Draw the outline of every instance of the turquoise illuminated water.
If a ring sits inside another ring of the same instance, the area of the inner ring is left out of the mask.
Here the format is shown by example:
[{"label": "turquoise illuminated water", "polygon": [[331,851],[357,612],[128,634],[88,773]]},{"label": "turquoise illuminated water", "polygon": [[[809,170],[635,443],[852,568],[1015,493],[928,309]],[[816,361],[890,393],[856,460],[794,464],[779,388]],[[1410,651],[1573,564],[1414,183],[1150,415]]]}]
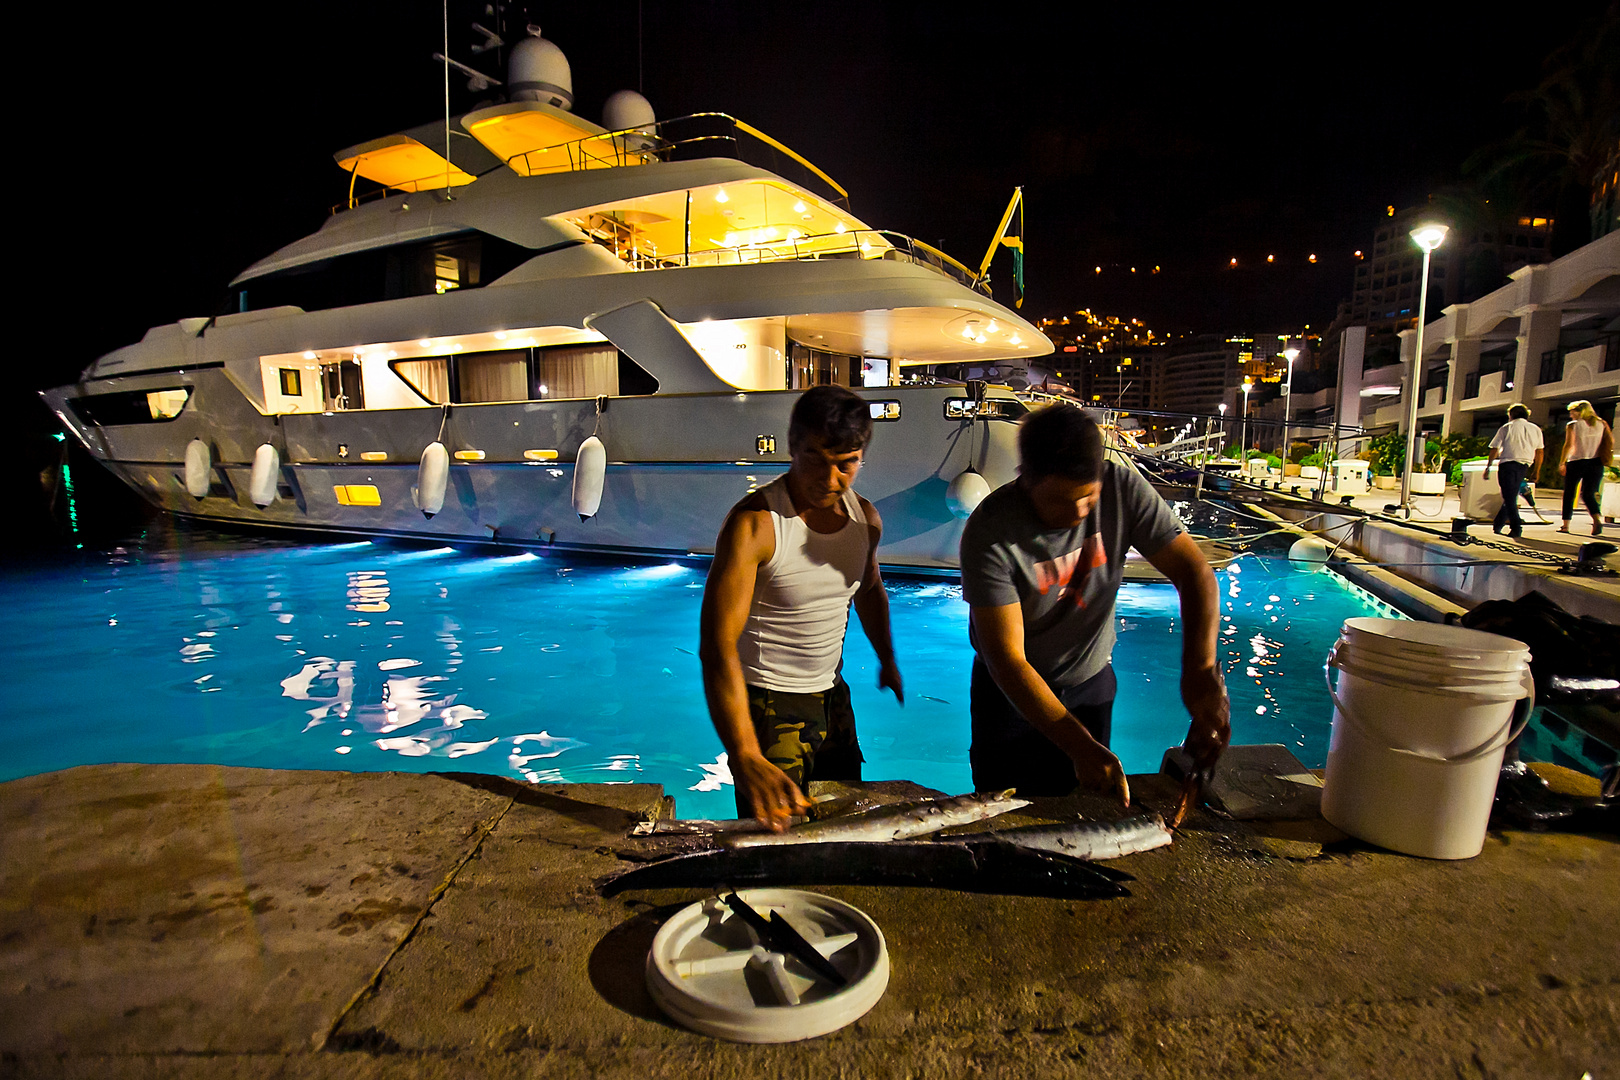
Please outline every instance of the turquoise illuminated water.
[{"label": "turquoise illuminated water", "polygon": [[[190,529],[110,551],[0,569],[0,600],[7,615],[0,638],[11,672],[8,715],[0,725],[0,780],[98,762],[192,762],[280,768],[484,772],[539,781],[661,783],[685,816],[731,816],[733,791],[704,705],[696,649],[703,568],[684,565],[608,565],[555,557],[409,549],[366,542],[319,545],[238,539]],[[1221,574],[1223,659],[1233,703],[1234,742],[1283,742],[1310,767],[1324,763],[1331,716],[1321,668],[1344,617],[1393,613],[1335,575],[1295,572],[1284,558],[1248,555]],[[875,689],[876,662],[854,619],[845,654],[869,779],[908,778],[951,792],[969,791],[967,610],[954,583],[890,581],[894,634],[907,692],[905,707]],[[1168,586],[1126,586],[1120,597],[1115,747],[1130,772],[1150,771],[1186,731],[1178,690],[1180,645],[1176,593]]]}]

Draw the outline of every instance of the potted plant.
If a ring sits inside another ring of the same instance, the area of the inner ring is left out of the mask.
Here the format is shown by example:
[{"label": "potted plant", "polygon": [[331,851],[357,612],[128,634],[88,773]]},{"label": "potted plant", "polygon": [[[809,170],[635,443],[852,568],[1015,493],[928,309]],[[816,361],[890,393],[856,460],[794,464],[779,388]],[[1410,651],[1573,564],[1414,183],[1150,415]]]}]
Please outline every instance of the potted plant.
[{"label": "potted plant", "polygon": [[1405,438],[1399,431],[1391,431],[1370,440],[1367,449],[1367,458],[1375,487],[1387,490],[1400,487],[1398,476],[1403,466],[1405,457]]},{"label": "potted plant", "polygon": [[1310,453],[1303,457],[1299,462],[1302,479],[1320,479],[1324,459],[1322,453]]},{"label": "potted plant", "polygon": [[1303,459],[1312,453],[1312,448],[1310,444],[1304,441],[1295,440],[1290,442],[1286,452],[1286,459],[1282,466],[1284,474],[1288,476],[1301,476]]},{"label": "potted plant", "polygon": [[1620,468],[1607,465],[1603,471],[1605,481],[1601,488],[1600,505],[1600,514],[1611,523],[1620,518]]},{"label": "potted plant", "polygon": [[1438,495],[1444,492],[1448,479],[1446,460],[1442,452],[1441,444],[1438,440],[1426,439],[1424,460],[1414,468],[1411,477],[1411,490],[1412,494]]}]

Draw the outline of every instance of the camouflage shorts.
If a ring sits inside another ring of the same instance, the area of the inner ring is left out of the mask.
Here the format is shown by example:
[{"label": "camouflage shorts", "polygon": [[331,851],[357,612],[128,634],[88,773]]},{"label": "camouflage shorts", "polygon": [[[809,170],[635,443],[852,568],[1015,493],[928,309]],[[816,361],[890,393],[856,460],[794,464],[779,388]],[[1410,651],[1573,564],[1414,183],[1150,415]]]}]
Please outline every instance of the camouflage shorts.
[{"label": "camouflage shorts", "polygon": [[816,693],[788,693],[748,685],[747,697],[755,732],[765,757],[806,790],[811,779],[860,780],[863,759],[859,748],[848,686],[841,678],[829,690]]}]

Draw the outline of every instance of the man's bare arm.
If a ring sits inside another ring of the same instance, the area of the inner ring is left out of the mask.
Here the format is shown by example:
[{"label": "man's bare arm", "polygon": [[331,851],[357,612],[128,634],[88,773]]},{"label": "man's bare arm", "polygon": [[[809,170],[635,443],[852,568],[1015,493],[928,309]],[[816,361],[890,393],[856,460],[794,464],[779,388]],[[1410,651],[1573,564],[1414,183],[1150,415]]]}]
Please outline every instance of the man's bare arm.
[{"label": "man's bare arm", "polygon": [[1063,750],[1072,759],[1077,779],[1086,786],[1114,792],[1129,807],[1130,797],[1124,771],[1116,756],[1098,742],[1067,709],[1026,659],[1022,607],[1016,603],[998,607],[972,607],[970,612],[976,645],[998,687],[1027,722]]},{"label": "man's bare arm", "polygon": [[878,686],[892,691],[903,706],[904,696],[902,681],[893,651],[889,604],[882,581],[876,553],[881,538],[882,524],[875,507],[862,498],[861,503],[866,515],[870,532],[869,554],[861,586],[854,597],[853,605],[864,632],[872,645],[880,664]]},{"label": "man's bare arm", "polygon": [[728,763],[744,805],[763,823],[778,831],[786,827],[791,814],[808,812],[809,802],[790,778],[764,757],[753,727],[737,643],[745,625],[752,600],[758,568],[774,554],[774,535],[767,512],[735,508],[721,529],[705,587],[700,622],[700,650],[705,694],[712,722],[728,754]]},{"label": "man's bare arm", "polygon": [[1219,592],[1214,573],[1195,542],[1184,532],[1147,559],[1172,582],[1179,594],[1183,626],[1183,648],[1181,690],[1183,701],[1191,716],[1186,745],[1198,770],[1211,767],[1230,739],[1230,706],[1216,657],[1219,623]]}]

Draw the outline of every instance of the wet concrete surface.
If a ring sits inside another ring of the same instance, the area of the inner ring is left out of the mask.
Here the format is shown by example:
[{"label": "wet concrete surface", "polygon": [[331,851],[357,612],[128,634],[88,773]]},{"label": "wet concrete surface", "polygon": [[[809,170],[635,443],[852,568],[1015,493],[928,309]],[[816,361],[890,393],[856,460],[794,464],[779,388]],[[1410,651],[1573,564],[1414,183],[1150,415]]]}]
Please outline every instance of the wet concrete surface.
[{"label": "wet concrete surface", "polygon": [[[660,807],[660,789],[636,785],[535,787],[477,775],[356,774],[125,765],[92,766],[0,784],[0,1073],[23,1076],[779,1076],[783,1077],[1166,1076],[1611,1077],[1620,1042],[1620,849],[1613,837],[1494,832],[1476,859],[1442,863],[1391,854],[1343,838],[1320,820],[1246,825],[1196,813],[1172,846],[1112,862],[1135,877],[1129,898],[1079,901],[868,887],[818,887],[865,910],[885,932],[893,970],[887,994],[861,1021],[819,1040],[776,1046],[738,1046],[681,1030],[659,1015],[643,985],[644,958],[658,925],[702,890],[657,890],[601,899],[592,882],[627,866],[613,853],[632,821]],[[1160,777],[1132,778],[1139,803],[1168,805],[1174,789]]]}]

